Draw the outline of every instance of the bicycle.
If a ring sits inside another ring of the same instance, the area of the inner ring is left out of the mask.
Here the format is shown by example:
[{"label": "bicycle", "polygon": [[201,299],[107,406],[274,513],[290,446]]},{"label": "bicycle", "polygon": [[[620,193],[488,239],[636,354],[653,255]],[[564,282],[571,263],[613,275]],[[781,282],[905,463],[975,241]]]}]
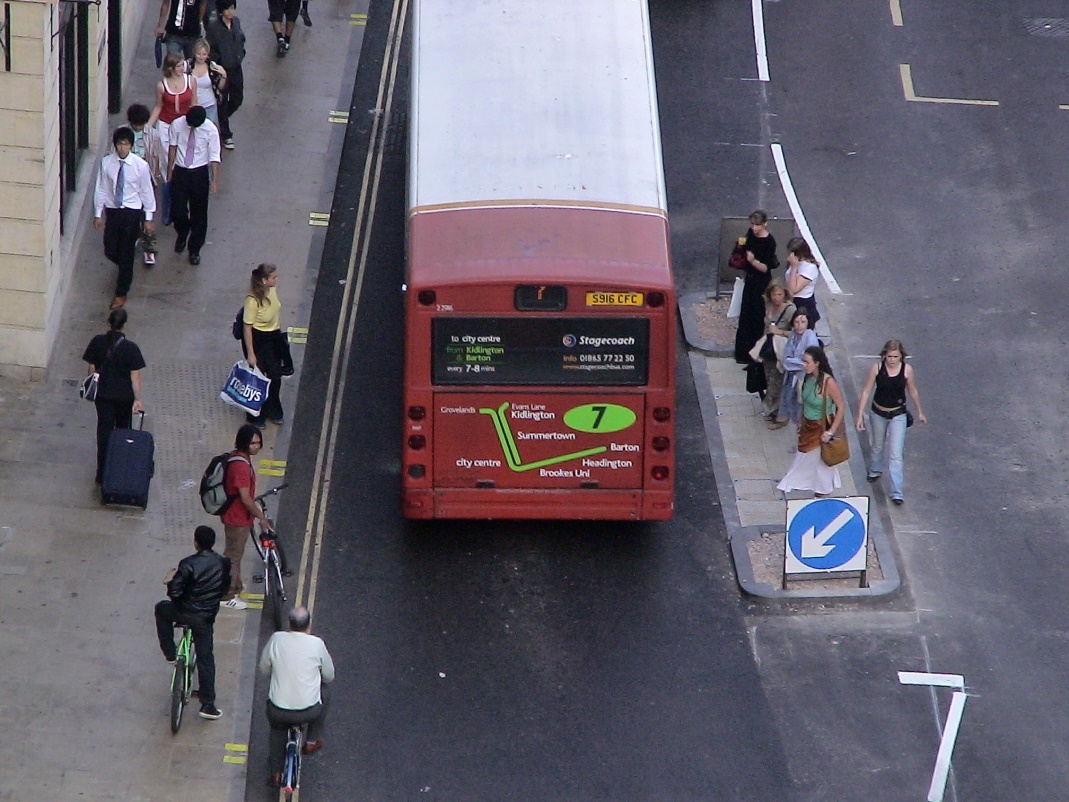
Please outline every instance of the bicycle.
[{"label": "bicycle", "polygon": [[294,792],[299,789],[300,773],[303,749],[306,740],[307,724],[290,725],[287,731],[287,741],[283,766],[282,779],[282,788],[287,801],[291,799]]},{"label": "bicycle", "polygon": [[[258,521],[254,520],[250,533],[258,554],[263,562],[263,570],[262,577],[254,577],[255,581],[264,581],[264,605],[265,611],[270,605],[270,613],[275,632],[284,629],[285,619],[285,606],[287,599],[282,578],[288,574],[285,565],[285,557],[277,537],[277,533],[273,530],[264,531]],[[276,495],[282,490],[288,487],[288,483],[283,483],[254,498],[266,517],[267,509],[265,499],[269,496]]]},{"label": "bicycle", "polygon": [[182,630],[182,636],[177,647],[176,656],[171,682],[171,711],[170,720],[172,733],[177,733],[181,726],[184,709],[192,694],[192,684],[194,672],[196,668],[196,651],[193,643],[192,628],[180,624],[176,626]]}]

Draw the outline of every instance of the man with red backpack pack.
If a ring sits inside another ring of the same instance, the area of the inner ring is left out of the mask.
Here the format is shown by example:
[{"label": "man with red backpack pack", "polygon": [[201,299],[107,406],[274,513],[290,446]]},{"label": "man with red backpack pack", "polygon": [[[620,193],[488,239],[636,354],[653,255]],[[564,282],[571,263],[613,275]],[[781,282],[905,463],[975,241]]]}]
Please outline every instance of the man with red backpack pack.
[{"label": "man with red backpack pack", "polygon": [[251,424],[240,426],[235,439],[235,447],[227,459],[224,478],[224,487],[227,499],[219,514],[224,525],[225,537],[224,556],[231,561],[230,587],[221,604],[228,609],[245,609],[248,605],[238,597],[244,586],[241,579],[241,564],[246,542],[250,539],[253,520],[259,520],[264,531],[272,531],[271,523],[255,500],[256,492],[256,475],[252,463],[253,456],[259,452],[263,445],[261,429]]}]

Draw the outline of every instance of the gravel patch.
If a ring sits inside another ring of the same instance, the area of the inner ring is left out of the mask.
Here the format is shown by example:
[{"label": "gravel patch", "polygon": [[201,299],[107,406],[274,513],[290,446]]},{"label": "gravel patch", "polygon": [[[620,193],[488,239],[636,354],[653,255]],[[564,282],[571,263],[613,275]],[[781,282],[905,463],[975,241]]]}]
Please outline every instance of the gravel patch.
[{"label": "gravel patch", "polygon": [[703,339],[727,346],[733,346],[737,329],[737,318],[730,318],[726,317],[731,298],[730,293],[717,299],[708,299],[703,302],[693,303],[692,310],[696,319],[699,336]]},{"label": "gravel patch", "polygon": [[[774,588],[783,588],[783,574],[786,532],[771,532],[762,534],[760,538],[748,541],[747,546],[756,582],[769,584]],[[849,576],[842,578],[791,579],[785,587],[789,590],[829,590],[858,588],[859,579]],[[884,579],[872,538],[870,536],[867,547],[867,570],[869,583]]]}]

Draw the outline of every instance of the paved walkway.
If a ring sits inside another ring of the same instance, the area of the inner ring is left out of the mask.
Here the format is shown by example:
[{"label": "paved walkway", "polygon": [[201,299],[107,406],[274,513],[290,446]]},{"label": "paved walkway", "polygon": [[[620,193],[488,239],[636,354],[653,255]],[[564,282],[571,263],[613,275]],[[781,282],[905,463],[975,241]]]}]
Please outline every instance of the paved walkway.
[{"label": "paved walkway", "polygon": [[[229,329],[246,292],[250,270],[262,260],[279,264],[284,326],[306,326],[325,229],[309,227],[309,213],[328,212],[344,127],[328,122],[332,110],[348,111],[362,28],[349,22],[367,3],[314,2],[314,28],[298,25],[291,55],[277,61],[265,7],[238,7],[248,39],[246,103],[233,119],[237,150],[224,152],[220,193],[211,199],[208,239],[199,268],[173,253],[174,230],[161,230],[159,263],[151,270],[136,266],[126,334],[141,346],[149,367],[143,373],[146,427],[156,435],[156,474],[147,511],[102,508],[94,482],[95,418],[93,407],[77,398],[76,387],[86,369],[79,356],[92,336],[104,331],[116,270],[103,256],[100,235],[92,230],[85,185],[72,201],[70,223],[84,229],[71,295],[47,382],[27,385],[0,379],[0,685],[0,800],[235,800],[244,798],[244,757],[249,731],[258,613],[223,611],[216,624],[219,722],[188,717],[177,737],[168,730],[168,667],[156,646],[152,607],[164,595],[163,574],[193,550],[190,536],[197,523],[220,524],[201,510],[195,486],[209,457],[229,447],[244,416],[218,400],[218,391],[240,349]],[[124,93],[124,106],[137,100],[151,107],[157,72],[152,57],[154,5],[146,11],[133,78]],[[267,429],[261,459],[286,460],[289,424]],[[287,380],[281,397],[289,412],[294,409],[303,349],[294,345],[298,376]],[[254,572],[247,553],[246,579]]]}]

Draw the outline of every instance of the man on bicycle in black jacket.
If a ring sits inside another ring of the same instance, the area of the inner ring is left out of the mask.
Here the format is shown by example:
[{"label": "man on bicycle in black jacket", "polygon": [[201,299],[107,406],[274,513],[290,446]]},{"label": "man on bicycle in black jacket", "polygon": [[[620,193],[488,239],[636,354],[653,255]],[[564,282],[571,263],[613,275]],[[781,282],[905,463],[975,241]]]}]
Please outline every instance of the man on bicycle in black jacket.
[{"label": "man on bicycle in black jacket", "polygon": [[155,620],[160,647],[169,663],[176,661],[175,624],[187,626],[191,629],[197,661],[201,718],[219,719],[223,713],[215,706],[215,665],[213,649],[213,629],[220,602],[230,585],[230,561],[212,550],[216,539],[216,532],[209,526],[197,526],[194,535],[194,543],[197,553],[181,560],[175,573],[167,583],[168,600],[159,601],[155,607]]}]

